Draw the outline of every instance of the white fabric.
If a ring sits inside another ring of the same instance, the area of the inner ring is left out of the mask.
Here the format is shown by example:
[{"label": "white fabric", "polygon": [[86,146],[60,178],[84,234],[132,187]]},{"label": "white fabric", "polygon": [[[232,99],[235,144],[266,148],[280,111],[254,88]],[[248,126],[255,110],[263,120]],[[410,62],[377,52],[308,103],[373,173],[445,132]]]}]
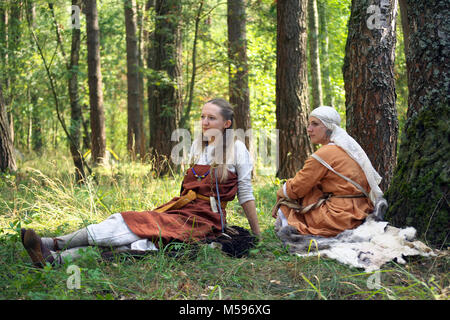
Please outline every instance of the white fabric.
[{"label": "white fabric", "polygon": [[122,217],[121,213],[115,213],[100,223],[87,226],[88,234],[88,241],[90,245],[121,247],[126,246],[127,249],[147,251],[150,250],[157,250],[156,246],[149,240],[141,238],[132,232],[127,225]]},{"label": "white fabric", "polygon": [[340,128],[340,115],[334,108],[326,106],[321,106],[313,110],[309,115],[315,117],[322,121],[325,126],[332,131],[330,139],[331,142],[340,147],[353,159],[358,163],[364,172],[369,185],[371,189],[369,193],[369,197],[374,205],[384,194],[378,186],[382,179],[373,167],[367,155],[361,147],[344,129]]},{"label": "white fabric", "polygon": [[286,186],[286,181],[283,185],[283,193],[285,198],[289,200],[292,200],[288,197],[287,193]]},{"label": "white fabric", "polygon": [[[238,190],[237,195],[239,203],[242,204],[250,200],[255,200],[251,182],[251,176],[253,168],[252,160],[250,154],[245,145],[242,141],[236,140],[234,147],[234,159],[232,163],[227,164],[228,170],[236,174],[238,178]],[[202,152],[201,148],[201,144],[198,143],[198,139],[195,139],[191,147],[189,158],[194,161],[194,164],[203,165],[211,165],[213,158],[214,145],[207,145]]]}]

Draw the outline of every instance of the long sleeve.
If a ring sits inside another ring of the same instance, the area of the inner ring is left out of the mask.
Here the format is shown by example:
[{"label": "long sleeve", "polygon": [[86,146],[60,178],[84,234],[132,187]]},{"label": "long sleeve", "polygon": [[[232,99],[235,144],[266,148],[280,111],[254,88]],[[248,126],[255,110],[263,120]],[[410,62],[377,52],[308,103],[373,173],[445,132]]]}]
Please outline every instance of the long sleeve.
[{"label": "long sleeve", "polygon": [[302,198],[311,191],[313,187],[317,185],[322,178],[324,177],[328,170],[321,164],[318,161],[311,157],[309,157],[306,161],[303,168],[299,171],[297,173],[294,178],[288,179],[286,182],[286,195],[291,199],[297,199]]},{"label": "long sleeve", "polygon": [[240,204],[244,203],[251,200],[255,200],[253,193],[253,190],[251,182],[251,176],[253,168],[253,164],[251,159],[250,154],[245,145],[245,144],[238,140],[237,140],[235,144],[235,150],[236,160],[235,167],[238,178],[238,191],[237,196]]}]

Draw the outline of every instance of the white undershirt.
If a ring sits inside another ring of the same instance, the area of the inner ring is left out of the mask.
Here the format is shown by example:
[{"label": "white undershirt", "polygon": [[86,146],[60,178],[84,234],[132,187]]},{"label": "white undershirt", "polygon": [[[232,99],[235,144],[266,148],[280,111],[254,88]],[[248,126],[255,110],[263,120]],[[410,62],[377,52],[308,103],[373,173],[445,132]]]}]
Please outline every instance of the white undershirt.
[{"label": "white undershirt", "polygon": [[[233,163],[227,164],[228,170],[236,174],[238,178],[238,190],[237,195],[239,203],[242,204],[250,200],[255,200],[251,182],[251,176],[253,168],[252,160],[250,154],[245,145],[242,141],[236,140],[234,147],[235,147],[235,158]],[[211,165],[213,158],[212,153],[215,147],[214,145],[208,145],[203,150],[199,157],[194,158],[198,159],[195,164],[202,165]],[[195,151],[196,142],[195,140],[190,149],[190,160],[194,154],[197,155]]]}]

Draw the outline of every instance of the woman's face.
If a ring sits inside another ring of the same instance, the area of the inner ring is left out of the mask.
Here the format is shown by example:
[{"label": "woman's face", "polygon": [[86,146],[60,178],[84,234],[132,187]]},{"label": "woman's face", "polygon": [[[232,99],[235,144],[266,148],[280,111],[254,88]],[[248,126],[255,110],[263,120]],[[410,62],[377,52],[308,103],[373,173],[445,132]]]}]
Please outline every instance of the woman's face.
[{"label": "woman's face", "polygon": [[327,129],[323,123],[317,118],[313,116],[311,116],[308,121],[307,133],[310,138],[310,139],[313,144],[320,144],[324,145],[329,143],[330,142],[329,138],[326,134]]},{"label": "woman's face", "polygon": [[230,127],[232,121],[228,120],[224,120],[223,116],[221,115],[220,108],[214,104],[210,103],[206,103],[202,109],[201,118],[202,130],[203,134],[209,138],[213,138],[218,132],[222,133],[225,129]]}]

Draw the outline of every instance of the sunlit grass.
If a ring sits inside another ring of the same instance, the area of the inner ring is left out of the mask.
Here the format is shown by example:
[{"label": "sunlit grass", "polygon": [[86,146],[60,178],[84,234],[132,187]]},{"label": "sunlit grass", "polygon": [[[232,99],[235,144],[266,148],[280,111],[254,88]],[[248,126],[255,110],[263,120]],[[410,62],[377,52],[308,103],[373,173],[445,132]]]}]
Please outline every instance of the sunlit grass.
[{"label": "sunlit grass", "polygon": [[[131,210],[149,210],[178,195],[183,175],[178,173],[159,179],[155,178],[149,163],[116,163],[111,166],[95,169],[95,178],[82,185],[75,185],[71,159],[60,155],[48,155],[41,157],[32,157],[23,162],[17,174],[0,176],[0,282],[1,290],[0,299],[322,299],[326,300],[339,299],[448,299],[449,283],[447,254],[433,258],[411,257],[406,266],[389,263],[377,275],[345,266],[333,260],[317,257],[304,258],[289,254],[275,235],[271,211],[279,181],[271,176],[256,176],[253,185],[258,215],[262,232],[261,240],[246,258],[234,259],[224,255],[221,251],[205,246],[196,247],[186,246],[182,252],[196,252],[192,255],[173,256],[164,250],[139,259],[120,255],[112,261],[102,261],[96,248],[89,248],[76,263],[81,269],[81,286],[79,290],[68,289],[66,268],[68,264],[58,267],[47,266],[43,271],[34,269],[27,254],[20,243],[19,232],[21,227],[34,228],[41,234],[53,236],[70,232],[88,224],[100,222],[113,213]],[[227,208],[228,224],[250,227],[236,198]],[[378,276],[379,286],[373,286],[373,276]],[[316,250],[312,242],[310,250]]]}]

